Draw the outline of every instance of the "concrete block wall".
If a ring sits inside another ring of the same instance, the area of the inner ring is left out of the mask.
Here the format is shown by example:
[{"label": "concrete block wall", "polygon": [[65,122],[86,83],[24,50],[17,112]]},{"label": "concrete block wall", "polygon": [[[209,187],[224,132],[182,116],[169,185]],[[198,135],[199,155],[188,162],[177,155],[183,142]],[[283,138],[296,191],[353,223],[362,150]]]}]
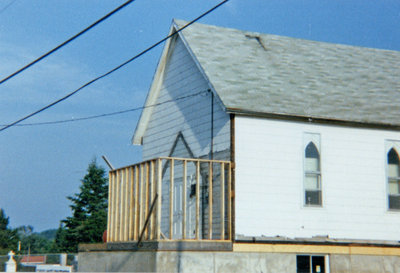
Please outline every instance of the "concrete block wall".
[{"label": "concrete block wall", "polygon": [[84,272],[181,272],[226,273],[253,272],[273,273],[280,272],[286,272],[284,273],[296,272],[296,255],[290,254],[268,253],[241,253],[227,252],[185,251],[181,252],[173,251],[144,251],[142,252],[83,252],[79,254],[79,271]]},{"label": "concrete block wall", "polygon": [[330,255],[330,273],[346,273],[350,272],[371,273],[396,273],[400,272],[400,256],[383,256],[361,255]]},{"label": "concrete block wall", "polygon": [[[108,252],[83,252],[79,253],[79,272],[179,272],[230,273],[252,272],[263,273],[296,273],[296,253],[269,253],[247,252],[197,251],[140,251],[134,252],[124,251],[112,251]],[[333,254],[329,256],[329,265],[326,265],[326,273],[400,273],[400,256],[354,255],[335,255]]]}]

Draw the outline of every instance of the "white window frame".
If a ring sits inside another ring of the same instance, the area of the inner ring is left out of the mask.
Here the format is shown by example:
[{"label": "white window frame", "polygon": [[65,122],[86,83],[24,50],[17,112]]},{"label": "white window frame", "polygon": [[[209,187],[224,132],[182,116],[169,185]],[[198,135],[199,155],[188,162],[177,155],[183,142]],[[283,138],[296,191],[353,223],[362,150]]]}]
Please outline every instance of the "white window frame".
[{"label": "white window frame", "polygon": [[[387,140],[386,142],[385,149],[385,172],[386,170],[385,176],[386,192],[385,197],[386,207],[388,211],[393,212],[400,212],[400,207],[398,208],[390,208],[389,203],[389,199],[392,194],[390,194],[390,189],[389,180],[396,180],[400,181],[400,176],[396,177],[391,177],[389,173],[388,154],[392,148],[393,149],[394,149],[400,160],[400,140]],[[400,192],[399,194],[396,194],[396,196],[400,196]]]},{"label": "white window frame", "polygon": [[[302,193],[303,207],[307,207],[322,208],[324,201],[323,193],[322,174],[322,169],[321,136],[319,133],[315,133],[305,132],[303,135],[303,145],[302,149],[303,167],[303,186]],[[306,195],[306,175],[308,174],[317,175],[318,179],[320,195],[320,204],[307,204]],[[306,148],[310,142],[314,143],[314,144],[317,149],[319,156],[319,171],[315,172],[311,172],[307,171],[306,164]]]}]

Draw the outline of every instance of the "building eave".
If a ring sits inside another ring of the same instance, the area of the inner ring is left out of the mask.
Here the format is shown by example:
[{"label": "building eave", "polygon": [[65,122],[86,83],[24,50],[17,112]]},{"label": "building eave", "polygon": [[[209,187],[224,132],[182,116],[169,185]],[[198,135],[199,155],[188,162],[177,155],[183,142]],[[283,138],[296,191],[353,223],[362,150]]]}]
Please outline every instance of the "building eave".
[{"label": "building eave", "polygon": [[[132,140],[132,144],[137,145],[142,145],[142,140],[150,119],[151,115],[153,111],[153,107],[148,107],[155,104],[158,96],[165,70],[166,63],[168,59],[171,45],[175,40],[177,36],[176,35],[168,39],[164,47],[160,60],[158,64],[148,93],[145,102],[143,111],[142,111],[134,133]],[[175,26],[172,24],[168,35],[172,35],[176,30]]]},{"label": "building eave", "polygon": [[330,118],[311,116],[304,116],[288,114],[278,113],[270,113],[253,111],[245,109],[231,108],[226,108],[226,113],[241,116],[255,117],[262,118],[266,118],[280,120],[294,121],[312,123],[319,124],[323,124],[337,126],[343,126],[360,128],[381,129],[397,131],[400,131],[400,124],[378,123],[366,122],[360,121],[342,120]]}]

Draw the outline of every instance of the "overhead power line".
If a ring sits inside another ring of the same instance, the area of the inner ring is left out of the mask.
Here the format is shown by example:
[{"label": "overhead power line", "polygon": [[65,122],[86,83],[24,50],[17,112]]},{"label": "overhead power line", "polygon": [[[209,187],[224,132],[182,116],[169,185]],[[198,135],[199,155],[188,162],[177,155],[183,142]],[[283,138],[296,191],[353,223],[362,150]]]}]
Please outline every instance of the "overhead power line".
[{"label": "overhead power line", "polygon": [[182,27],[175,32],[167,36],[159,41],[128,60],[109,71],[101,75],[86,83],[77,89],[63,97],[36,111],[12,123],[7,125],[0,129],[0,132],[5,130],[25,120],[42,112],[63,101],[77,93],[84,88],[105,77],[109,75],[123,67],[156,47],[177,34],[189,26],[202,18],[215,10],[230,0],[224,0],[217,5],[210,9]]},{"label": "overhead power line", "polygon": [[0,84],[1,84],[7,81],[25,70],[40,61],[47,57],[58,50],[63,47],[89,30],[108,18],[131,3],[135,1],[136,0],[129,0],[124,3],[112,11],[96,21],[89,26],[84,29],[56,47],[46,53],[23,67],[1,80],[0,79]]},{"label": "overhead power line", "polygon": [[6,5],[1,9],[0,10],[0,14],[1,14],[6,10],[18,0],[14,0],[12,1]]},{"label": "overhead power line", "polygon": [[196,93],[185,96],[180,97],[173,99],[150,105],[139,107],[123,110],[114,112],[106,113],[95,115],[84,117],[67,119],[61,120],[42,122],[31,123],[17,124],[16,126],[22,127],[29,126],[30,126],[53,125],[73,122],[82,121],[100,118],[117,115],[135,111],[142,110],[148,108],[154,107],[168,103],[174,102],[175,101],[182,100],[197,96],[202,94],[206,94],[208,92],[206,91],[201,91]]}]

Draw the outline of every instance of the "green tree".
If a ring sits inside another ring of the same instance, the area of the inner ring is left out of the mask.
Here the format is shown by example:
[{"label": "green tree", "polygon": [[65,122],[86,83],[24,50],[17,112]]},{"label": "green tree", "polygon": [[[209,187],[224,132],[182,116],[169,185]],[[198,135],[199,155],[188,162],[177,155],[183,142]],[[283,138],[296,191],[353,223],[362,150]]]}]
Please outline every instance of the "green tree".
[{"label": "green tree", "polygon": [[81,181],[80,193],[67,197],[72,203],[70,207],[72,211],[72,216],[62,220],[56,235],[55,243],[57,251],[70,252],[77,252],[79,243],[93,243],[102,241],[102,233],[106,230],[107,220],[107,212],[108,182],[105,171],[103,168],[97,165],[96,160],[94,160],[88,165],[87,173]]},{"label": "green tree", "polygon": [[40,234],[38,233],[33,232],[34,228],[31,226],[21,226],[17,228],[17,230],[21,244],[21,253],[27,254],[28,252],[31,254],[49,253],[52,249],[51,250],[52,244],[52,240],[46,238]]},{"label": "green tree", "polygon": [[0,255],[2,255],[6,254],[11,250],[16,250],[18,246],[19,237],[18,236],[17,231],[8,227],[9,223],[9,217],[7,217],[3,209],[0,209]]}]

